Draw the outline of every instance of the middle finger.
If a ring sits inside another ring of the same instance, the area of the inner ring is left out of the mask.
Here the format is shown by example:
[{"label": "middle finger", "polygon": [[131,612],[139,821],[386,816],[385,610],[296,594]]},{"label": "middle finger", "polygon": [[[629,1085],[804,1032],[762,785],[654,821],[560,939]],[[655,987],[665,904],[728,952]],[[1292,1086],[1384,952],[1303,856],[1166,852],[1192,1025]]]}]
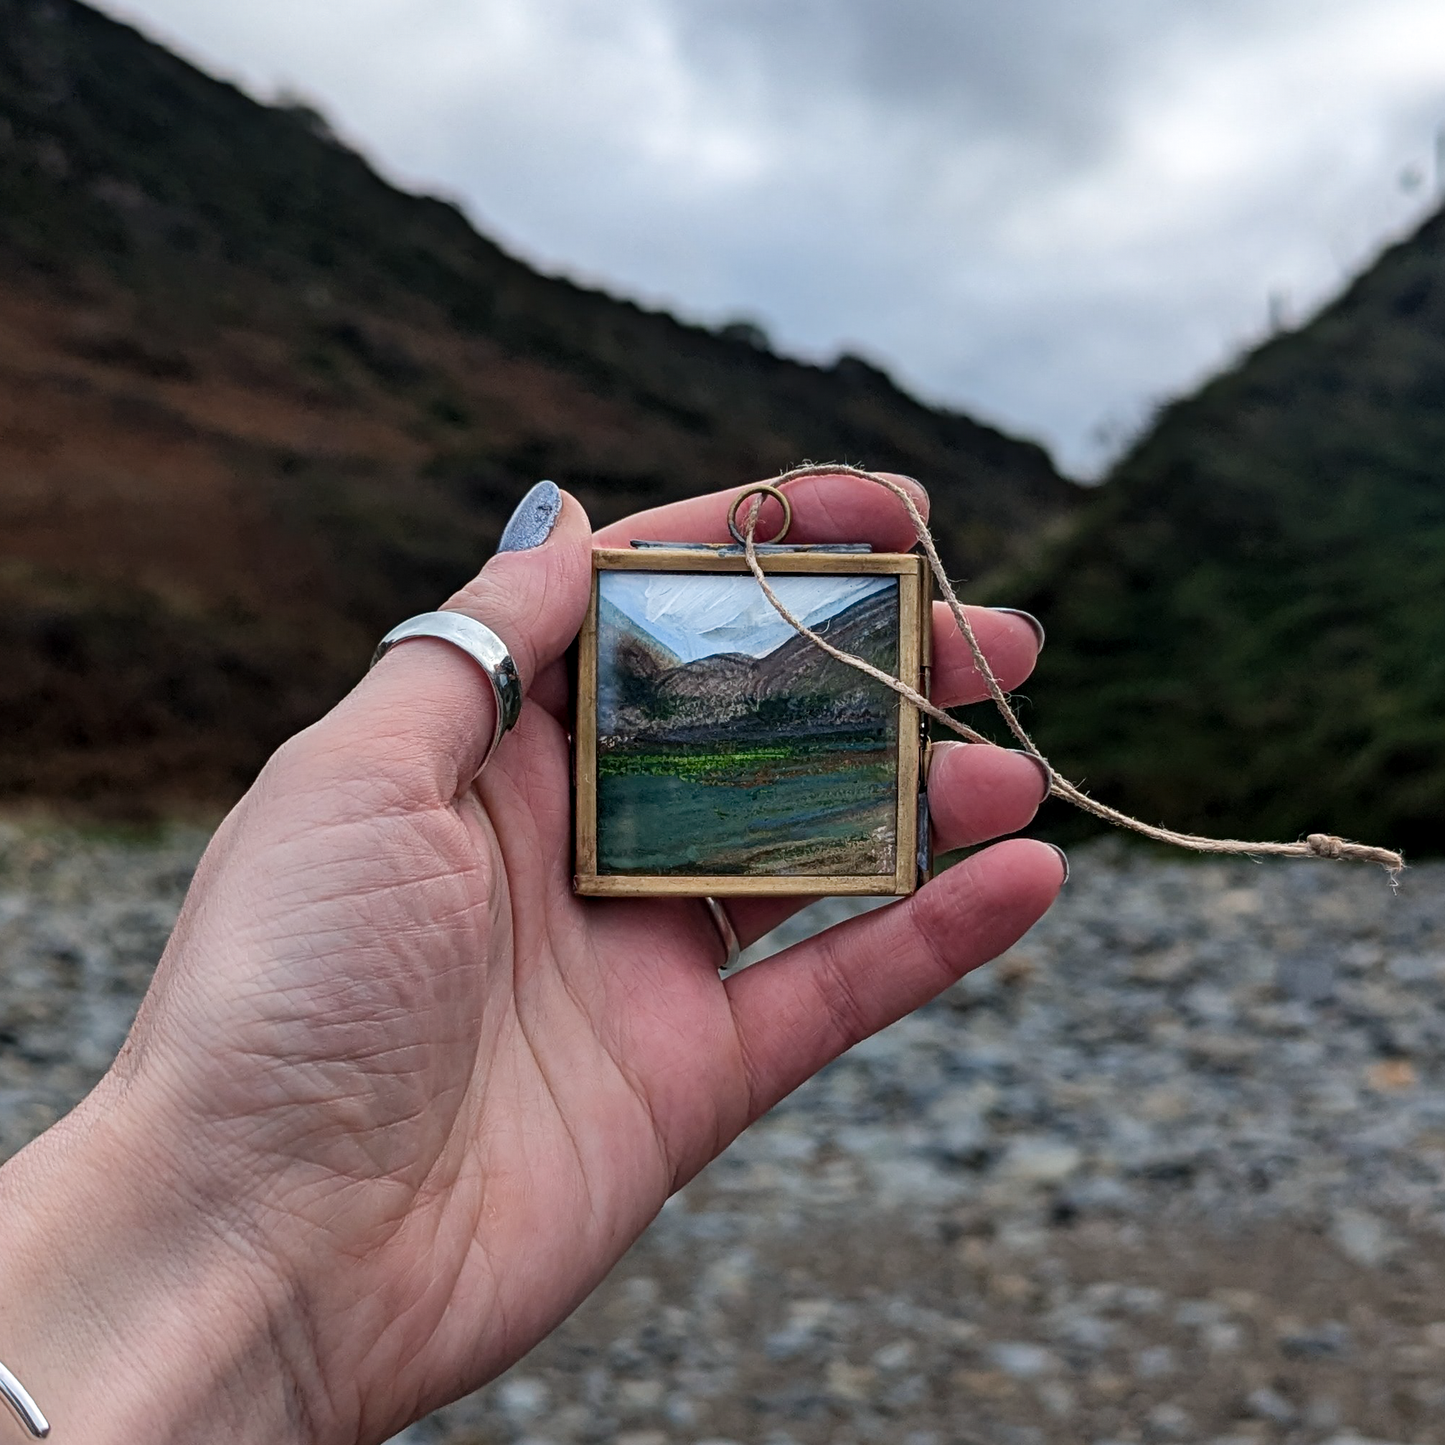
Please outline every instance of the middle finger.
[{"label": "middle finger", "polygon": [[[1016,688],[1031,674],[1041,648],[1041,629],[1025,614],[1006,609],[967,606],[963,609],[975,636],[1000,686],[1006,691]],[[945,603],[935,601],[933,613],[933,658],[932,701],[942,707],[953,707],[984,700],[989,696],[987,687],[955,619]]]}]

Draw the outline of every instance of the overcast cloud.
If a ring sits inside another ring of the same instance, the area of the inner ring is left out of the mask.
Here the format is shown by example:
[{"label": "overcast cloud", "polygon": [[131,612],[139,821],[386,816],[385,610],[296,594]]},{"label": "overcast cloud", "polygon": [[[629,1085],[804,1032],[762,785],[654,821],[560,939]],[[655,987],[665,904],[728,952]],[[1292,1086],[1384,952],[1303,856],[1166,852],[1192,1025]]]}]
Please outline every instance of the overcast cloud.
[{"label": "overcast cloud", "polygon": [[1436,196],[1435,136],[1445,121],[1445,5],[1433,0],[756,0],[250,0],[110,0],[103,6],[265,98],[287,89],[309,98],[391,178],[458,198],[479,227],[535,262],[711,322],[742,315],[761,320],[782,350],[824,360],[847,348],[877,359],[914,390],[1045,441],[1068,470],[1085,474],[1158,400],[1187,388],[1266,331],[1271,293],[1292,319],[1305,316],[1386,240],[1419,220]]}]

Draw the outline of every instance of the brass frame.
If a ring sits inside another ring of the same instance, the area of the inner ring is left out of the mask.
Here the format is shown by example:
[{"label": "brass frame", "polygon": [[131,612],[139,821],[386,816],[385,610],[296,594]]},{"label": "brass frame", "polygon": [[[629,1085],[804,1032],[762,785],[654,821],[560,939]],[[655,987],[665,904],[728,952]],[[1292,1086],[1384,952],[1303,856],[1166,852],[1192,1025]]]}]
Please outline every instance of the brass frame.
[{"label": "brass frame", "polygon": [[[673,875],[601,874],[597,873],[597,619],[599,574],[605,571],[748,573],[747,562],[739,553],[660,549],[594,549],[590,604],[580,635],[574,756],[575,798],[575,892],[590,896],[671,896],[844,895],[901,896],[914,892],[918,883],[918,799],[926,760],[924,734],[917,707],[899,697],[896,867],[893,875]],[[766,574],[896,575],[899,579],[899,676],[927,696],[931,654],[931,580],[925,559],[912,554],[796,552],[766,554],[761,560]]]}]

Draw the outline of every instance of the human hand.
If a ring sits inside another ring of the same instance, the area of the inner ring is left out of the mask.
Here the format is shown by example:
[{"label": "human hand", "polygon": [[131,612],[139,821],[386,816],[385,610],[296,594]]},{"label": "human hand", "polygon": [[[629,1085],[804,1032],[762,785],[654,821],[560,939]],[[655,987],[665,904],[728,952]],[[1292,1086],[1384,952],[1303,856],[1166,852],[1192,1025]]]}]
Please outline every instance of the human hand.
[{"label": "human hand", "polygon": [[[498,555],[448,605],[483,620],[506,640],[528,686],[528,706],[478,777],[495,704],[481,671],[445,643],[397,647],[333,712],[281,749],[212,840],[128,1044],[100,1087],[75,1113],[0,1172],[0,1217],[10,1248],[0,1267],[0,1352],[51,1414],[58,1440],[374,1442],[505,1369],[575,1308],[675,1191],[760,1114],[848,1046],[901,1016],[1013,942],[1051,903],[1064,874],[1056,849],[1019,839],[976,854],[901,902],[849,922],[722,982],[720,942],[699,900],[582,900],[571,894],[566,652],[587,608],[592,537],[580,505],[564,495],[554,528],[538,547]],[[952,848],[1024,826],[1046,790],[1036,762],[999,749],[951,744],[937,749],[929,786],[938,846]],[[893,499],[865,481],[825,476],[792,485],[797,541],[868,540],[887,551],[912,545],[912,527]],[[723,540],[730,492],[644,513],[594,539]],[[976,608],[971,620],[1001,682],[1015,687],[1031,669],[1038,644],[1022,617]],[[936,617],[934,697],[948,706],[985,695],[951,617]],[[728,909],[744,945],[776,924],[803,899],[730,899]]]}]

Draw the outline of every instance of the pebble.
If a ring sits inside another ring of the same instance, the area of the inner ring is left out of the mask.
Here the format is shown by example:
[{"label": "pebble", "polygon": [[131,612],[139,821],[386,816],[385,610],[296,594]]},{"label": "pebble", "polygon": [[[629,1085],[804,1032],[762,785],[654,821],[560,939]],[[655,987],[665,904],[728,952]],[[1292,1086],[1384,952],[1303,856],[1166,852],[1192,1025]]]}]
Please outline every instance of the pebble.
[{"label": "pebble", "polygon": [[1021,1136],[1010,1140],[998,1167],[999,1177],[1034,1184],[1058,1184],[1078,1171],[1083,1161],[1082,1152],[1076,1147],[1058,1139],[1045,1136]]},{"label": "pebble", "polygon": [[1384,1222],[1373,1214],[1359,1209],[1344,1208],[1336,1211],[1332,1224],[1332,1234],[1335,1241],[1346,1255],[1357,1262],[1368,1267],[1379,1265],[1389,1256],[1395,1245]]},{"label": "pebble", "polygon": [[992,1344],[987,1352],[995,1366],[1011,1377],[1020,1378],[1033,1378],[1050,1372],[1054,1366],[1054,1358],[1048,1350],[1034,1344],[1006,1341]]},{"label": "pebble", "polygon": [[1250,1395],[1248,1401],[1249,1412],[1257,1418],[1281,1425],[1289,1425],[1295,1421],[1298,1413],[1293,1405],[1275,1390],[1266,1387],[1254,1390]]}]

